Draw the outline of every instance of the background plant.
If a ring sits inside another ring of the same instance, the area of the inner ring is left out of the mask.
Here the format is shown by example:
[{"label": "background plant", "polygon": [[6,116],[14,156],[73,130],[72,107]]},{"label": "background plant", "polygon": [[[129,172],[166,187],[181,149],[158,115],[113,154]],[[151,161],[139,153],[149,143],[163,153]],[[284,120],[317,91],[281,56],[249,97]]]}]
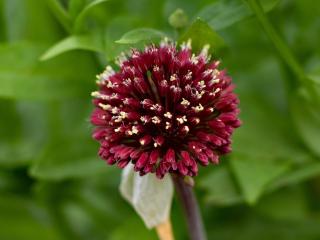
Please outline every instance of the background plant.
[{"label": "background plant", "polygon": [[[241,103],[243,125],[234,135],[233,153],[226,157],[218,167],[202,168],[200,176],[196,178],[196,187],[207,229],[209,239],[229,239],[235,236],[239,239],[319,239],[320,158],[320,71],[319,26],[320,4],[314,1],[267,0],[261,1],[262,9],[257,1],[223,0],[212,1],[172,0],[163,1],[97,0],[93,1],[81,0],[60,1],[56,0],[0,0],[0,193],[0,239],[156,239],[155,232],[149,232],[127,203],[123,201],[118,192],[121,171],[107,166],[95,155],[98,147],[90,137],[91,129],[87,119],[91,111],[90,92],[95,89],[94,78],[117,55],[133,46],[140,47],[146,42],[157,41],[164,35],[181,41],[192,37],[194,46],[200,48],[204,42],[211,42],[214,56],[222,59],[223,66],[227,67],[236,84]],[[180,208],[173,206],[172,219],[177,239],[186,239],[185,227],[180,218]],[[180,7],[188,16],[187,25],[175,25],[171,15],[171,27],[167,18]]]}]

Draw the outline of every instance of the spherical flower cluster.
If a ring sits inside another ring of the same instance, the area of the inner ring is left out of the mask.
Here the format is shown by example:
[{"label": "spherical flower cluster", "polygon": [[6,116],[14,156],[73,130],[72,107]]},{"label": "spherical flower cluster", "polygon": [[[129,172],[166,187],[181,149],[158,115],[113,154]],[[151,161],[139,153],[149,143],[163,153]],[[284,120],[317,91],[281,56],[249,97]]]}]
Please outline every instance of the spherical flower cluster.
[{"label": "spherical flower cluster", "polygon": [[167,173],[175,173],[185,176],[195,176],[198,172],[198,164],[205,166],[210,163],[217,164],[219,160],[219,156],[230,152],[231,136],[234,129],[240,126],[238,103],[238,98],[233,92],[234,86],[225,70],[219,70],[219,61],[210,61],[207,45],[198,55],[192,54],[190,41],[181,45],[179,50],[174,43],[163,41],[160,46],[152,45],[148,46],[142,51],[133,49],[127,58],[124,54],[118,59],[119,71],[114,71],[109,65],[99,77],[97,82],[99,90],[92,93],[95,108],[91,117],[92,124],[96,126],[92,137],[100,142],[99,156],[109,164],[116,164],[123,169],[130,161],[134,166],[134,170],[143,175],[149,173],[155,173],[157,177],[161,178]]}]

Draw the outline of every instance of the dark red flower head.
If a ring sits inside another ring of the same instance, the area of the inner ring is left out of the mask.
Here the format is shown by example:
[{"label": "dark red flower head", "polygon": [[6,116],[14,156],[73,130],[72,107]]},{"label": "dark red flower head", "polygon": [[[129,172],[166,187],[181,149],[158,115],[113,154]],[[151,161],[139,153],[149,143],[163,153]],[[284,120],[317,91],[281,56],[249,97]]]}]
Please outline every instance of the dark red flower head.
[{"label": "dark red flower head", "polygon": [[101,143],[99,154],[109,164],[116,164],[122,169],[130,162],[134,164],[134,170],[143,175],[147,173],[155,173],[161,179],[167,172],[193,176],[197,175],[199,163],[205,166],[210,163],[218,164],[220,155],[230,152],[231,136],[233,129],[240,126],[240,121],[237,116],[239,112],[238,106],[239,100],[233,92],[234,86],[225,70],[218,70],[219,61],[211,61],[207,54],[209,47],[205,47],[198,55],[192,54],[190,42],[182,45],[179,51],[174,44],[164,41],[158,46],[152,45],[146,47],[144,51],[133,50],[131,55],[128,59],[123,55],[118,62],[120,69],[116,72],[109,66],[98,78],[99,91],[93,92],[95,109],[92,114],[91,121],[96,127],[92,136]]}]

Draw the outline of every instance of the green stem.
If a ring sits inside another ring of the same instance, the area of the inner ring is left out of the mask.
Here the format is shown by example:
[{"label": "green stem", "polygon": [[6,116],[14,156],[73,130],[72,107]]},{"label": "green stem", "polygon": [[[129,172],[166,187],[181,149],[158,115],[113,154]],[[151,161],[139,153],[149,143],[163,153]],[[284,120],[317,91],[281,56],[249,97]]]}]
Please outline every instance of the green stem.
[{"label": "green stem", "polygon": [[59,2],[60,1],[54,0],[47,0],[47,3],[57,20],[58,20],[65,30],[66,32],[71,33],[71,19],[68,13],[67,12]]},{"label": "green stem", "polygon": [[59,233],[61,238],[67,240],[74,239],[78,239],[79,237],[74,231],[71,227],[70,224],[66,218],[66,217],[64,213],[61,208],[60,203],[57,207],[57,203],[53,202],[49,202],[51,203],[48,203],[48,210],[54,225]]},{"label": "green stem", "polygon": [[313,100],[320,101],[320,99],[316,90],[314,87],[314,83],[306,74],[303,68],[298,61],[288,46],[280,36],[272,25],[260,4],[259,0],[242,0],[246,2],[255,14],[260,24],[263,28],[265,32],[270,39],[273,43],[279,54],[291,71],[296,77],[299,83],[293,82],[295,78],[289,78],[290,83],[294,88],[293,90],[301,86],[305,87],[305,88],[309,93]]},{"label": "green stem", "polygon": [[249,6],[255,14],[259,22],[267,35],[273,43],[282,58],[288,66],[290,69],[297,77],[300,82],[304,81],[306,78],[305,73],[299,62],[297,60],[294,55],[291,51],[290,49],[284,41],[279,35],[275,29],[270,22],[268,18],[262,8],[258,0],[244,0]]},{"label": "green stem", "polygon": [[[68,182],[54,183],[50,183],[48,182],[43,185],[44,190],[43,194],[44,200],[46,204],[48,212],[50,216],[52,223],[59,233],[62,240],[80,239],[80,237],[77,233],[72,227],[63,209],[63,201],[62,196],[65,198],[69,189],[64,187],[68,184]],[[48,188],[51,191],[47,191]],[[70,196],[67,197],[70,199]]]},{"label": "green stem", "polygon": [[7,39],[7,31],[6,20],[4,16],[4,1],[0,1],[0,42],[5,42]]}]

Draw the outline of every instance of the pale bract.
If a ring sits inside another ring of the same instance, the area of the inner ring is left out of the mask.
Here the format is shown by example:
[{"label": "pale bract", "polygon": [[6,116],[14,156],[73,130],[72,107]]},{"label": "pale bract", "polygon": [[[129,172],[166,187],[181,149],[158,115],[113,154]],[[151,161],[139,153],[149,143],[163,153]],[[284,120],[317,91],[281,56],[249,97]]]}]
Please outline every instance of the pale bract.
[{"label": "pale bract", "polygon": [[122,177],[120,187],[120,191],[122,195],[133,207],[143,220],[145,224],[148,228],[153,228],[160,224],[165,222],[169,219],[170,211],[173,195],[173,184],[171,179],[169,175],[166,175],[163,179],[159,179],[153,174],[148,174],[144,176],[140,176],[138,173],[133,170],[134,165],[130,164],[123,170]]}]

